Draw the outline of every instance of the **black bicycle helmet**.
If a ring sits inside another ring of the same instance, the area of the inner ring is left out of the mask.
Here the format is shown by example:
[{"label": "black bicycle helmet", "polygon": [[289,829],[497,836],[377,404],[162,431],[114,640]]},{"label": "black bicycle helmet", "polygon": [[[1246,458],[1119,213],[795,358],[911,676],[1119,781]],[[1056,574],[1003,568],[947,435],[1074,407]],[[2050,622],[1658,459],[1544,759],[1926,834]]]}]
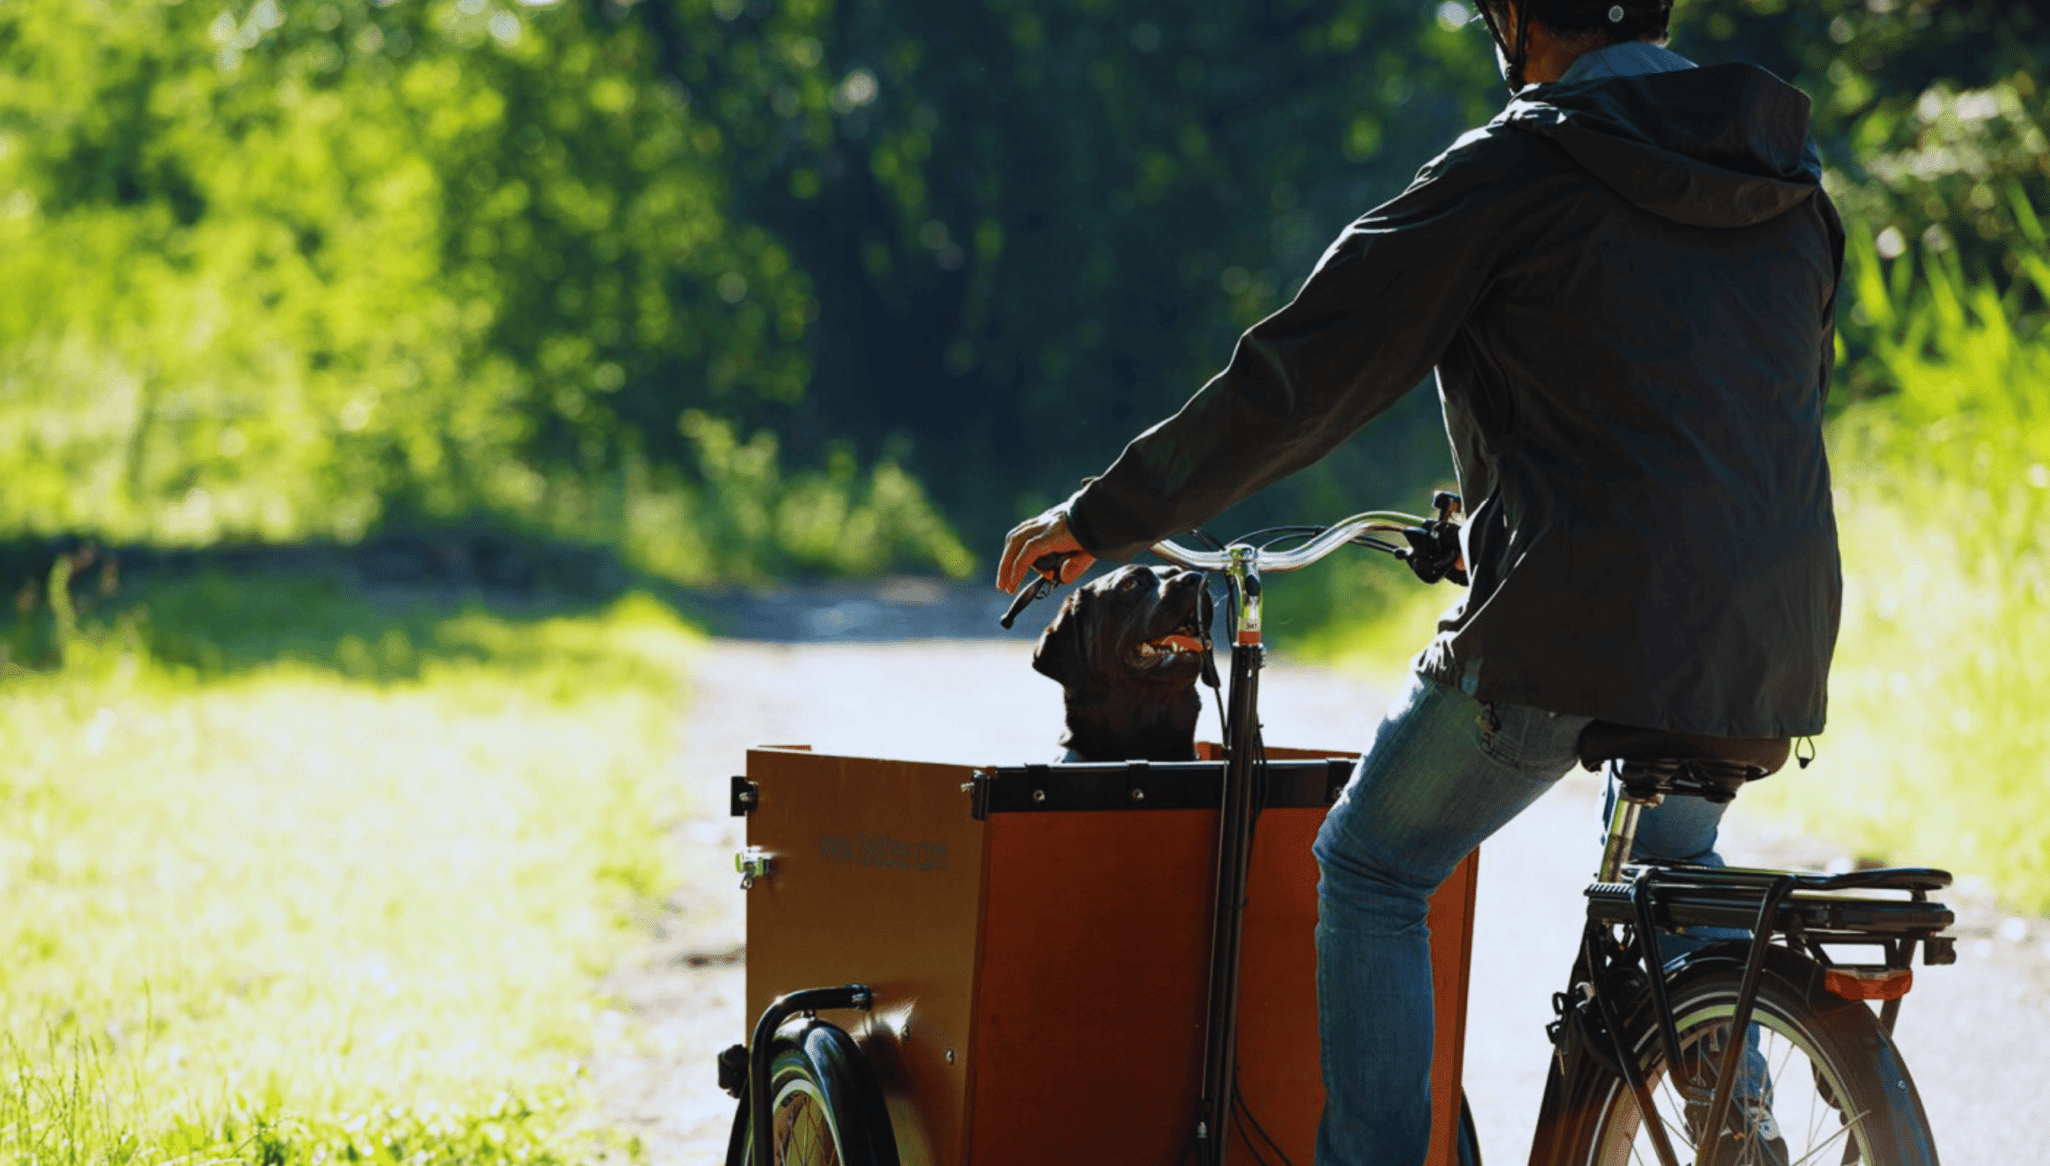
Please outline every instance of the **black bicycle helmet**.
[{"label": "black bicycle helmet", "polygon": [[[1534,18],[1556,35],[1569,38],[1600,36],[1607,45],[1632,40],[1662,41],[1667,34],[1673,0],[1476,0],[1480,13],[1501,51],[1506,64],[1505,79],[1513,93],[1523,88],[1529,21]],[[1514,43],[1503,33],[1512,12],[1516,13]]]}]

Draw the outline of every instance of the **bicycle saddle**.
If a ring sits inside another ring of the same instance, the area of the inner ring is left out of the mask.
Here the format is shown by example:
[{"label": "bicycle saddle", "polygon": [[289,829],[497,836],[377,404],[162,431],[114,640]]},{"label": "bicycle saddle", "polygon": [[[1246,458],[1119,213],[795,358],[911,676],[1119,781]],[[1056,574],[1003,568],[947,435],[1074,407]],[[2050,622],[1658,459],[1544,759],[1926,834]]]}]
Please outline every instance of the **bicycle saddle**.
[{"label": "bicycle saddle", "polygon": [[1783,766],[1791,752],[1790,738],[1741,738],[1700,736],[1594,720],[1582,732],[1576,750],[1587,769],[1598,770],[1610,760],[1622,762],[1620,778],[1630,794],[1677,793],[1703,797],[1713,802],[1728,802],[1743,784],[1772,774]]}]

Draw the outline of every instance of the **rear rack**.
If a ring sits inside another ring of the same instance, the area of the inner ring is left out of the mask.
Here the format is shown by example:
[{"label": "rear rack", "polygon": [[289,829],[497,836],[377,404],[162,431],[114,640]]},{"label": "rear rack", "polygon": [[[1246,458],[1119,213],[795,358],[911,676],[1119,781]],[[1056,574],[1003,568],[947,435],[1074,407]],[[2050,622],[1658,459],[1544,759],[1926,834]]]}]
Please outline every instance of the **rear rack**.
[{"label": "rear rack", "polygon": [[[1947,906],[1927,899],[1929,893],[1951,885],[1950,872],[1926,868],[1886,868],[1837,874],[1799,873],[1774,918],[1773,929],[1799,933],[1817,942],[1864,937],[1930,935],[1951,926],[1956,916]],[[1643,877],[1655,925],[1672,928],[1710,926],[1749,929],[1757,924],[1763,898],[1784,871],[1680,865],[1624,868],[1631,881]],[[1590,917],[1608,923],[1634,923],[1636,915],[1629,882],[1596,882],[1586,889]],[[1906,898],[1850,897],[1843,892],[1894,891],[1906,893]]]}]

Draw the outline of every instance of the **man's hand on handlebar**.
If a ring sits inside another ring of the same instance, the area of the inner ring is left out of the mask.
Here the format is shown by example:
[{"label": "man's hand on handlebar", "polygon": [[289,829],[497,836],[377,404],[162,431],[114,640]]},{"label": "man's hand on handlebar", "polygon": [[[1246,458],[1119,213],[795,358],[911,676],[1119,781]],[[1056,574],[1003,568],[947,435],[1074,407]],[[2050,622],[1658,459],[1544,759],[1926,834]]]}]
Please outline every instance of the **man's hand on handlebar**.
[{"label": "man's hand on handlebar", "polygon": [[1067,583],[1081,575],[1096,560],[1083,549],[1070,532],[1064,507],[1053,507],[1013,528],[1008,534],[996,581],[997,590],[1008,592],[1016,591],[1026,580],[1027,574],[1039,560],[1048,555],[1066,556],[1059,561],[1057,583]]}]

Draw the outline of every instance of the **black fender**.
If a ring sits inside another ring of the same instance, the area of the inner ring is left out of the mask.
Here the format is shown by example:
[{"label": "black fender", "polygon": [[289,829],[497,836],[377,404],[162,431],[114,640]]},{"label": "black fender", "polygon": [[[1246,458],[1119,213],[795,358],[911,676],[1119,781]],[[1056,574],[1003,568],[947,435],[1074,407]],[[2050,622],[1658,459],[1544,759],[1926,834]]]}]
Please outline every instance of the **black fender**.
[{"label": "black fender", "polygon": [[[801,1027],[778,1032],[771,1045],[770,1058],[800,1049],[816,1071],[817,1083],[836,1124],[849,1163],[870,1166],[899,1166],[899,1157],[889,1113],[878,1085],[853,1038],[846,1031],[826,1021],[811,1019]],[[727,1166],[751,1166],[748,1155],[750,1144],[750,1098],[743,1096],[739,1101],[729,1139]]]}]

